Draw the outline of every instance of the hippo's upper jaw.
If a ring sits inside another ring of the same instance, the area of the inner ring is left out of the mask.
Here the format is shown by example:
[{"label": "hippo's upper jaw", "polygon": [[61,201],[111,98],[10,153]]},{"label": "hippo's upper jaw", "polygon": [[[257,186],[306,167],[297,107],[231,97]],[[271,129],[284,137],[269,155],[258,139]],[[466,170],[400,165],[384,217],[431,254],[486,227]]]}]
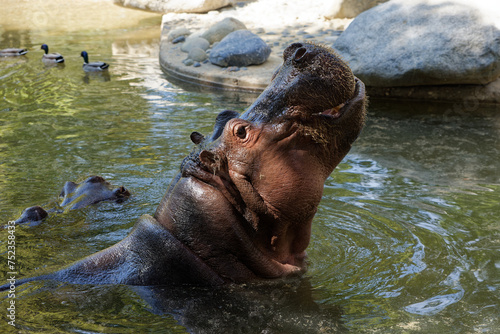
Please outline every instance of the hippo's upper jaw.
[{"label": "hippo's upper jaw", "polygon": [[263,122],[267,123],[275,121],[284,116],[300,113],[304,116],[321,113],[331,113],[338,110],[345,104],[355,97],[356,85],[357,81],[349,68],[332,49],[314,44],[306,43],[294,43],[285,49],[283,55],[284,61],[282,65],[273,76],[271,83],[266,89],[241,117],[253,122]]}]

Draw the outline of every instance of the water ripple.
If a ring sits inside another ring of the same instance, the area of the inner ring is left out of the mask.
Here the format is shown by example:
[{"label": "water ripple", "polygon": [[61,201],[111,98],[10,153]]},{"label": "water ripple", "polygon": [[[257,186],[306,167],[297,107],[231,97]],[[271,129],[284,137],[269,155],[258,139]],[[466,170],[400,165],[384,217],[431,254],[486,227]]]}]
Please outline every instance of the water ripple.
[{"label": "water ripple", "polygon": [[[468,268],[466,256],[453,237],[449,226],[445,226],[449,210],[458,207],[443,198],[430,196],[426,185],[405,176],[398,176],[394,170],[380,167],[376,161],[353,155],[327,181],[324,194],[324,200],[320,206],[313,229],[313,249],[310,253],[312,264],[312,276],[322,286],[329,286],[332,293],[326,300],[354,299],[370,295],[382,299],[395,298],[401,302],[411,294],[421,301],[408,305],[401,305],[407,312],[418,314],[434,314],[459,301],[465,293],[460,281],[460,273]],[[423,287],[420,280],[424,280],[428,283]]]}]

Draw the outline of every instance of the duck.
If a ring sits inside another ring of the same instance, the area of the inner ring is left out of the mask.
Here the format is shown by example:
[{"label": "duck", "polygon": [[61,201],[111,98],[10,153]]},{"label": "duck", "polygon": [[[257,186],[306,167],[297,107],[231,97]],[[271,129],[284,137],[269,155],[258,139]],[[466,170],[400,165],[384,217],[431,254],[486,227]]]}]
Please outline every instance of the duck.
[{"label": "duck", "polygon": [[42,44],[41,47],[45,52],[42,57],[42,61],[45,63],[51,64],[58,63],[63,63],[64,61],[64,59],[62,55],[58,53],[48,53],[48,51],[49,49],[47,44]]},{"label": "duck", "polygon": [[85,50],[80,53],[84,60],[84,63],[82,67],[85,72],[90,72],[103,71],[108,69],[109,66],[110,65],[104,62],[89,62],[88,59],[88,54]]},{"label": "duck", "polygon": [[8,48],[6,49],[0,50],[0,57],[5,57],[18,56],[25,55],[28,51],[27,49],[15,48]]}]

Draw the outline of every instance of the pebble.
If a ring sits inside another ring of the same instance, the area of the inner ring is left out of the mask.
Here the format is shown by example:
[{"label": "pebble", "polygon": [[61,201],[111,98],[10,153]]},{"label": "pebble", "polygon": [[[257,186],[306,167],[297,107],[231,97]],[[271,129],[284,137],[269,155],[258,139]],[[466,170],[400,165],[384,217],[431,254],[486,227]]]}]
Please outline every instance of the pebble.
[{"label": "pebble", "polygon": [[188,56],[188,58],[198,62],[203,61],[208,58],[207,53],[202,49],[198,47],[194,47],[189,51]]},{"label": "pebble", "polygon": [[182,42],[183,42],[187,39],[186,38],[185,36],[180,36],[172,40],[172,43],[175,44]]},{"label": "pebble", "polygon": [[189,51],[193,48],[197,47],[203,50],[207,50],[210,46],[209,42],[205,39],[201,37],[197,36],[189,36],[183,44],[182,43],[181,50],[184,52],[189,53]]},{"label": "pebble", "polygon": [[188,58],[189,59],[185,59],[183,62],[184,65],[187,66],[191,66],[195,63],[194,62],[193,60]]},{"label": "pebble", "polygon": [[190,35],[191,33],[189,29],[183,27],[172,30],[167,36],[168,41],[172,41],[182,36],[184,36],[185,37]]}]

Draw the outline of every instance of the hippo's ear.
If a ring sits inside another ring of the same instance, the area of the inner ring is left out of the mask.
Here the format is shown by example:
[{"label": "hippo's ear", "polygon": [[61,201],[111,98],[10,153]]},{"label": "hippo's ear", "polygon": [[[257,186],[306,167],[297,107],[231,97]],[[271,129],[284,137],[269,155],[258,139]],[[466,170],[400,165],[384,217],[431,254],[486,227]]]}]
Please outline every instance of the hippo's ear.
[{"label": "hippo's ear", "polygon": [[195,131],[191,133],[190,137],[191,141],[195,144],[198,145],[205,139],[203,135],[200,133],[196,131]]},{"label": "hippo's ear", "polygon": [[239,114],[235,111],[229,110],[225,110],[221,112],[220,112],[216,118],[215,124],[214,126],[214,130],[211,137],[210,136],[210,141],[214,141],[221,136],[225,126],[228,121],[234,118],[237,118]]},{"label": "hippo's ear", "polygon": [[213,152],[205,150],[203,150],[199,155],[200,160],[204,166],[211,170],[214,173],[217,165],[217,160],[218,160],[216,156]]},{"label": "hippo's ear", "polygon": [[86,180],[85,179],[84,183],[107,183],[107,182],[103,177],[99,176],[91,176]]},{"label": "hippo's ear", "polygon": [[75,184],[77,183],[71,181],[67,181],[64,186],[59,196],[60,197],[64,197],[69,194],[71,193],[77,188],[78,184]]},{"label": "hippo's ear", "polygon": [[113,194],[117,199],[117,200],[119,203],[130,196],[130,192],[125,188],[122,186],[120,186],[120,187],[113,190]]}]

